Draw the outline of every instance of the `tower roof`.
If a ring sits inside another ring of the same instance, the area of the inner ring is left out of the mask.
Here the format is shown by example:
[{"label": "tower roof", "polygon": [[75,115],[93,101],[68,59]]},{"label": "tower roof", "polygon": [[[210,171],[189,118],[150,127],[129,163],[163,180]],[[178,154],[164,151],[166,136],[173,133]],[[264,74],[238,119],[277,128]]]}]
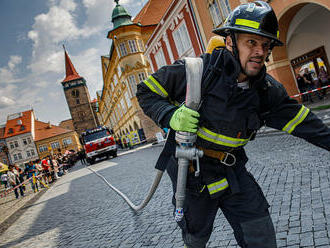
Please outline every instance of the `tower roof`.
[{"label": "tower roof", "polygon": [[121,26],[133,24],[133,23],[131,20],[131,15],[127,12],[125,8],[118,4],[119,0],[116,0],[116,5],[114,9],[113,10],[112,15],[113,29],[115,29]]},{"label": "tower roof", "polygon": [[66,76],[66,78],[62,81],[65,82],[71,81],[73,80],[82,78],[76,71],[66,51],[64,47],[65,59]]}]

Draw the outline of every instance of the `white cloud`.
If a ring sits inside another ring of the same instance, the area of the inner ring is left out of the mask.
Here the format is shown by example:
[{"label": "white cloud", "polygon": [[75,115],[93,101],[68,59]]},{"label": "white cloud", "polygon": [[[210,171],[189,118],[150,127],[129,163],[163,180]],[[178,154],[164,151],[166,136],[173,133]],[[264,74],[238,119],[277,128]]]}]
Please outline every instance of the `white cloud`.
[{"label": "white cloud", "polygon": [[22,62],[22,58],[21,56],[13,55],[11,56],[10,57],[8,63],[5,67],[0,68],[0,83],[4,83],[4,84],[8,83],[12,83],[17,82],[20,80],[17,76],[17,72],[16,67],[18,65]]},{"label": "white cloud", "polygon": [[14,56],[10,56],[10,59],[8,63],[8,66],[10,70],[14,70],[16,65],[20,64],[22,62],[22,58],[21,56],[13,55]]},{"label": "white cloud", "polygon": [[5,106],[9,106],[14,104],[15,102],[14,100],[9,98],[5,96],[1,96],[0,99],[0,107]]}]

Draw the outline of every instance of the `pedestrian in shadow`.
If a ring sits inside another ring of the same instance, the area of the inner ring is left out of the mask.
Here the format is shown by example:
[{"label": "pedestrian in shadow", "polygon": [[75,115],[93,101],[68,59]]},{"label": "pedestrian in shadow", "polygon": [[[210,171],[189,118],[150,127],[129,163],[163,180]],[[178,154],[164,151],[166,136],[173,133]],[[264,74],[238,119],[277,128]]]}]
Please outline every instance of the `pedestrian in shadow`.
[{"label": "pedestrian in shadow", "polygon": [[14,188],[15,188],[14,190],[16,198],[17,199],[19,198],[18,189],[19,188],[21,197],[24,197],[24,193],[22,185],[17,188],[16,186],[20,185],[19,178],[19,172],[16,170],[14,165],[9,165],[8,170],[9,168],[8,175],[8,180],[10,185]]}]

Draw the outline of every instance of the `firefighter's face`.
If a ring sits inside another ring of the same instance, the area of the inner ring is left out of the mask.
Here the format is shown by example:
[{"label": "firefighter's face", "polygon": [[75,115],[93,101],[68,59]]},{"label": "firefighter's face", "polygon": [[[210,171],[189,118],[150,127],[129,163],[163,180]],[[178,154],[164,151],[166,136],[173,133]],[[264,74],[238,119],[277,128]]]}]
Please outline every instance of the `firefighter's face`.
[{"label": "firefighter's face", "polygon": [[[257,75],[263,67],[269,51],[271,43],[271,40],[268,38],[253,34],[243,33],[237,34],[237,44],[239,55],[240,61],[244,74],[249,77]],[[232,45],[232,41],[233,40],[229,39],[228,46]]]}]

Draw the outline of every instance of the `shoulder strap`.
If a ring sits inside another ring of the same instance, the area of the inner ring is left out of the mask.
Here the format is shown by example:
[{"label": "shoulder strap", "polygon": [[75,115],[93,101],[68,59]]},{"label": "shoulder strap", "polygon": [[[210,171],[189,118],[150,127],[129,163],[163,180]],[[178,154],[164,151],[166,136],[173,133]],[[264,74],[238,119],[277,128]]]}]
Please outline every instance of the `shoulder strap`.
[{"label": "shoulder strap", "polygon": [[203,62],[202,58],[192,58],[188,57],[184,59],[185,63],[186,77],[187,84],[186,89],[186,98],[185,102],[186,106],[194,110],[198,110],[199,106],[200,106],[201,96],[201,85],[203,73]]}]

